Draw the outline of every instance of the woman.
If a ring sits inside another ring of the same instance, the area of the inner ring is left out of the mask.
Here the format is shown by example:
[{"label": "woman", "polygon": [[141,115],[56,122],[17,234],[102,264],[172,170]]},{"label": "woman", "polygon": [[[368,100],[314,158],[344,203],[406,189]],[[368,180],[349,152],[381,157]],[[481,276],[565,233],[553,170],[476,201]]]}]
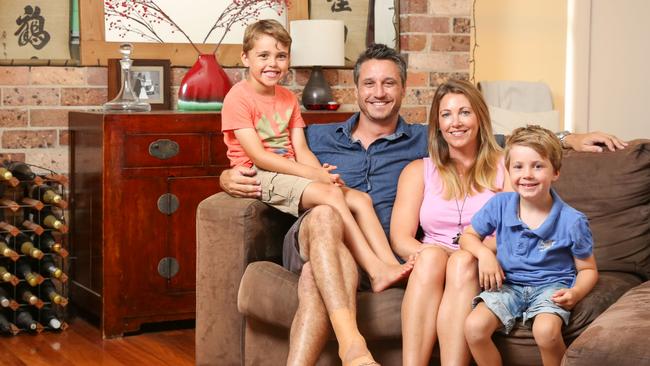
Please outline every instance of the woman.
[{"label": "woman", "polygon": [[[417,257],[408,282],[402,307],[403,365],[427,365],[438,334],[440,338],[441,364],[469,364],[470,354],[463,333],[464,320],[471,310],[471,300],[479,291],[476,263],[469,253],[458,250],[458,238],[464,227],[469,225],[472,217],[496,192],[509,188],[501,150],[494,138],[487,107],[479,91],[468,81],[451,80],[438,87],[433,99],[429,121],[429,158],[413,161],[401,172],[391,223],[391,240],[394,251],[403,258]],[[424,231],[422,242],[416,238],[419,225]],[[495,247],[494,238],[487,238],[486,244]]]}]

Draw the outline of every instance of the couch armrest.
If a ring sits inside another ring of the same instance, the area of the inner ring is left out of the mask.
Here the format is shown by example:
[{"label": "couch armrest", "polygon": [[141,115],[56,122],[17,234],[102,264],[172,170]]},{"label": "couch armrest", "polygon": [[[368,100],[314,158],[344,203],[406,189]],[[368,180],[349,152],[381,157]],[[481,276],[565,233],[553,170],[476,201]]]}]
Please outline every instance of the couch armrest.
[{"label": "couch armrest", "polygon": [[234,198],[222,192],[209,197],[202,201],[197,208],[196,223],[196,264],[196,365],[240,365],[243,358],[243,318],[237,309],[237,295],[241,277],[248,263],[259,260],[281,257],[281,245],[284,234],[292,222],[292,218],[254,199],[244,199]]}]

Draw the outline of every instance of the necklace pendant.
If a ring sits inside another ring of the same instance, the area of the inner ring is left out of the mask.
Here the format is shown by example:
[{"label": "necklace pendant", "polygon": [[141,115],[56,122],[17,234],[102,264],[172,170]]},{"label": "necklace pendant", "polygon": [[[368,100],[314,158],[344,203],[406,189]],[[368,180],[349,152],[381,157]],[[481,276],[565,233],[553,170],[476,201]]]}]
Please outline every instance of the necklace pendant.
[{"label": "necklace pendant", "polygon": [[456,245],[460,244],[459,243],[459,241],[461,234],[459,231],[453,239],[452,243]]}]

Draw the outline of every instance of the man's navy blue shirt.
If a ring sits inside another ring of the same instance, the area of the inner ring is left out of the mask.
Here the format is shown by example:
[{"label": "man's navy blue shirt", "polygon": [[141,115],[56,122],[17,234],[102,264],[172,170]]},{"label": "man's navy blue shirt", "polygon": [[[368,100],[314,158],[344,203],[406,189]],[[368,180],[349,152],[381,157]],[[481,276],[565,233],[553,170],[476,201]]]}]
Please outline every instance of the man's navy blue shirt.
[{"label": "man's navy blue shirt", "polygon": [[338,166],[336,172],[340,174],[347,186],[368,193],[372,198],[375,210],[386,233],[388,235],[392,210],[396,195],[399,176],[404,167],[412,161],[428,156],[427,135],[427,126],[419,124],[408,124],[400,116],[394,133],[376,140],[366,149],[362,146],[361,142],[353,138],[352,132],[359,120],[359,112],[345,122],[319,125],[311,125],[305,130],[309,146],[321,163],[327,163]]}]

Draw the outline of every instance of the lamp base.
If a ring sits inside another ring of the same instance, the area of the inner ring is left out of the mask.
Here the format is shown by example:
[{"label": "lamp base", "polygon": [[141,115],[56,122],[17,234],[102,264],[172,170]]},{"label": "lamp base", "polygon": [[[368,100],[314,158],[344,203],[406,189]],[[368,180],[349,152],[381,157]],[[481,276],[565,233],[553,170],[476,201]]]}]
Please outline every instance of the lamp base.
[{"label": "lamp base", "polygon": [[322,72],[322,67],[318,66],[313,66],[311,74],[307,84],[303,90],[302,99],[302,103],[305,108],[310,110],[323,109],[330,109],[329,105],[333,103],[337,105],[338,109],[338,104],[333,100],[331,89],[327,83]]}]

